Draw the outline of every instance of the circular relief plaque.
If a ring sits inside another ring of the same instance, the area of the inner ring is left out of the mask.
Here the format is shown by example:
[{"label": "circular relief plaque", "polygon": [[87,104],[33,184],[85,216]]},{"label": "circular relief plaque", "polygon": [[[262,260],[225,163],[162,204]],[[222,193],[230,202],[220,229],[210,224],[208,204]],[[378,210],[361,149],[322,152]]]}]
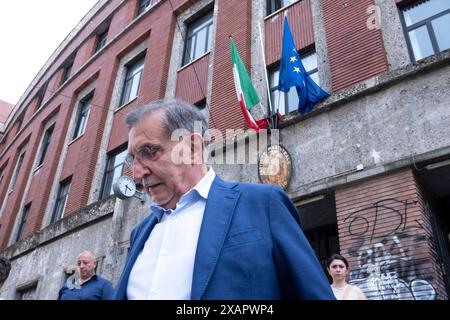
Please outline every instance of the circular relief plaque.
[{"label": "circular relief plaque", "polygon": [[286,190],[288,186],[291,177],[292,171],[292,163],[290,155],[284,147],[280,145],[271,145],[260,155],[258,165],[258,170],[259,178],[262,183],[270,184],[274,184],[279,186]]}]

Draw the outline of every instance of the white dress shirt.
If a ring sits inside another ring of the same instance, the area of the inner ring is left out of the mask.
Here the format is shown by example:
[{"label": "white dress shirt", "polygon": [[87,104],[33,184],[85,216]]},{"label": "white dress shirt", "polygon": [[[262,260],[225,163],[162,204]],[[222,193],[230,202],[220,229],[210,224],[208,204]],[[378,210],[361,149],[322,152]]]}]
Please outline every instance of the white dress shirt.
[{"label": "white dress shirt", "polygon": [[130,273],[127,289],[127,297],[131,300],[163,299],[172,300],[190,300],[195,256],[200,229],[206,204],[206,200],[213,181],[215,177],[215,173],[211,167],[205,176],[194,187],[181,197],[174,210],[166,209],[156,205],[151,205],[152,215],[159,211],[165,213],[150,234]]}]

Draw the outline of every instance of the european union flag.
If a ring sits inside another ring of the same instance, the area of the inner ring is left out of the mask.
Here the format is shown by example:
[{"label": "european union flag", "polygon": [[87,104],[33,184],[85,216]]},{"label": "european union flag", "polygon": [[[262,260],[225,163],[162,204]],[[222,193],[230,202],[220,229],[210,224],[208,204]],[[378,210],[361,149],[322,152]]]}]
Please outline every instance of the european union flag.
[{"label": "european union flag", "polygon": [[298,110],[301,115],[311,111],[316,103],[330,96],[330,95],[318,86],[310,76],[304,67],[295,46],[291,31],[288,24],[287,18],[285,15],[284,22],[282,52],[279,76],[279,91],[288,92],[295,85],[299,99],[299,103]]}]

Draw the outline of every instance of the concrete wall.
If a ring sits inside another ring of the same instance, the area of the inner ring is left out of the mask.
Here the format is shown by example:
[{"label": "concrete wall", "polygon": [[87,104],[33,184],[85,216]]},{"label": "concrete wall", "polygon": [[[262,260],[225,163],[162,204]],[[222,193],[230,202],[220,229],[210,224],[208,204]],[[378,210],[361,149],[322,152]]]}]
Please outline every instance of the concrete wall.
[{"label": "concrete wall", "polygon": [[[287,122],[280,135],[280,142],[291,154],[293,165],[293,176],[288,190],[294,199],[324,189],[385,172],[391,170],[394,163],[401,162],[405,165],[412,164],[412,155],[418,159],[433,151],[450,146],[450,93],[447,89],[450,85],[450,50],[438,56],[431,57],[420,63],[412,64],[358,85],[348,88],[316,107],[316,111],[298,122]],[[257,165],[240,165],[236,166],[223,164],[217,169],[226,179],[248,181],[257,181]],[[364,171],[356,172],[356,166],[363,164]]]},{"label": "concrete wall", "polygon": [[110,256],[108,250],[114,236],[111,224],[115,198],[109,198],[84,209],[51,225],[40,232],[36,233],[22,241],[16,243],[2,253],[11,259],[12,267],[10,275],[2,288],[1,298],[14,299],[18,298],[17,288],[21,288],[38,280],[35,297],[39,299],[56,299],[60,288],[65,280],[65,268],[76,265],[76,258],[82,250],[92,250],[100,262],[98,273],[111,280],[111,274],[105,266],[106,257]]}]

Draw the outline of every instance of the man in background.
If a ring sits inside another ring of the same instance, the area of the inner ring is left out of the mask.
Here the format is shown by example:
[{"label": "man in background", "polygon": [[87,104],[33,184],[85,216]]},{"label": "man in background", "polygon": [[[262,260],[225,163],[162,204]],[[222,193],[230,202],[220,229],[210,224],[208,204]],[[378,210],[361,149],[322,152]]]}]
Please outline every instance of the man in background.
[{"label": "man in background", "polygon": [[95,271],[97,264],[95,257],[92,252],[87,250],[80,253],[77,258],[78,274],[78,278],[75,278],[75,282],[67,281],[60,290],[58,296],[58,300],[108,300],[112,298],[114,290],[110,282],[104,278],[96,275]]}]

